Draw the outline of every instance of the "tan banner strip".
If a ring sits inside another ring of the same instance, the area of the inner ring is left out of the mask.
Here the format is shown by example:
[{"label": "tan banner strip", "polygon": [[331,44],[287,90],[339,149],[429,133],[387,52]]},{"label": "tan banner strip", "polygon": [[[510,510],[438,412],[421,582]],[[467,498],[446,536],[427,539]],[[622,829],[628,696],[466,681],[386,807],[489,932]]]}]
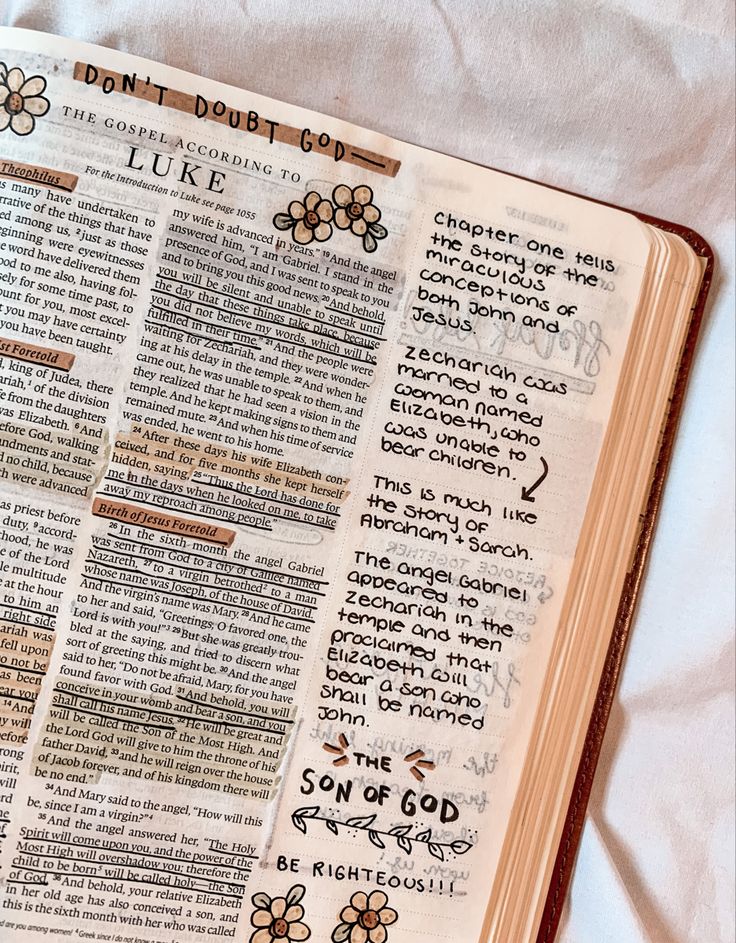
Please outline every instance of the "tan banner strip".
[{"label": "tan banner strip", "polygon": [[29,185],[72,193],[76,188],[78,179],[76,175],[36,165],[5,159],[0,159],[0,177],[16,180]]},{"label": "tan banner strip", "polygon": [[74,79],[103,89],[106,94],[114,91],[224,125],[243,132],[251,133],[298,148],[304,152],[323,154],[333,159],[341,152],[340,160],[378,174],[395,177],[400,169],[401,161],[343,142],[338,142],[325,135],[266,120],[253,112],[243,112],[227,107],[221,102],[214,102],[173,89],[165,89],[148,81],[138,80],[136,75],[127,76],[85,62],[75,62]]},{"label": "tan banner strip", "polygon": [[43,366],[67,372],[71,370],[75,360],[75,355],[67,352],[46,348],[7,338],[0,337],[0,355],[31,363],[36,366]]},{"label": "tan banner strip", "polygon": [[159,512],[147,510],[133,504],[112,501],[96,497],[93,502],[92,511],[93,515],[116,521],[123,524],[138,526],[229,547],[233,541],[236,533],[232,530]]}]

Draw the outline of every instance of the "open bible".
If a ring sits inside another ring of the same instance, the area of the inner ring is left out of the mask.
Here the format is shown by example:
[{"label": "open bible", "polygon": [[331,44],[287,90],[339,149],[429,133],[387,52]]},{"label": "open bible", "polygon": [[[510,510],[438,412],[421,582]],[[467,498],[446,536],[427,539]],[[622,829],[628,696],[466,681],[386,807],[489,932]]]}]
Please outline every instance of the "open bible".
[{"label": "open bible", "polygon": [[429,151],[337,120],[118,52],[22,30],[0,32],[0,936],[9,942],[49,939],[203,943],[217,936],[255,943],[312,939],[337,943],[524,943],[554,939],[662,487],[692,350],[712,271],[712,252],[693,231]]}]

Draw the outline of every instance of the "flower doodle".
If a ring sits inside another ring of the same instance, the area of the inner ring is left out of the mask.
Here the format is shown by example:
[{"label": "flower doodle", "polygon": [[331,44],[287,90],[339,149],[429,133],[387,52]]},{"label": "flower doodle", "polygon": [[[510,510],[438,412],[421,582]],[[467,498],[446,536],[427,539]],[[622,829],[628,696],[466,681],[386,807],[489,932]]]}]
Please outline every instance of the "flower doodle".
[{"label": "flower doodle", "polygon": [[251,924],[256,928],[252,934],[249,943],[273,943],[273,941],[305,941],[311,936],[311,929],[301,921],[305,910],[299,903],[305,894],[304,885],[294,885],[287,893],[285,897],[270,898],[266,893],[258,893],[252,896],[252,901],[256,908],[251,916]]},{"label": "flower doodle", "polygon": [[332,198],[337,208],[334,217],[335,225],[341,229],[349,229],[354,234],[362,238],[365,252],[374,252],[377,246],[376,239],[382,239],[386,237],[388,230],[377,221],[381,218],[381,211],[372,203],[373,193],[370,187],[362,185],[352,189],[345,185],[340,185],[334,188]]},{"label": "flower doodle", "polygon": [[313,241],[324,242],[332,236],[333,228],[331,224],[334,213],[333,207],[329,200],[323,199],[317,191],[309,191],[303,201],[292,201],[289,205],[287,213],[276,214],[273,219],[274,225],[281,230],[292,229],[292,238],[299,244],[306,245]]},{"label": "flower doodle", "polygon": [[46,80],[38,75],[26,79],[23,71],[17,67],[8,70],[5,63],[0,62],[0,132],[9,127],[16,134],[22,136],[30,134],[34,129],[37,117],[44,115],[50,107],[49,100],[42,95],[46,87]]},{"label": "flower doodle", "polygon": [[391,908],[386,906],[388,901],[387,895],[379,890],[374,890],[369,896],[362,892],[357,892],[351,897],[350,904],[340,912],[340,922],[331,935],[334,943],[383,943],[389,938],[386,927],[396,922],[398,918],[397,912]]}]

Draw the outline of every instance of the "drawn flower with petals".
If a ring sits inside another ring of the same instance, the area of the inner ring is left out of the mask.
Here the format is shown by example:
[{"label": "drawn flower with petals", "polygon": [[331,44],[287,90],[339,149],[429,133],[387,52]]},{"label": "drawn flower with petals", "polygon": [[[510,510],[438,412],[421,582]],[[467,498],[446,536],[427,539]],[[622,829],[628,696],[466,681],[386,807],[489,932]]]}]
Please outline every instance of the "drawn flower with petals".
[{"label": "drawn flower with petals", "polygon": [[0,132],[9,127],[15,133],[21,136],[29,135],[34,129],[36,117],[44,115],[50,107],[49,100],[42,95],[46,87],[46,80],[38,75],[26,79],[23,70],[17,67],[8,70],[5,63],[0,62]]},{"label": "drawn flower with petals", "polygon": [[357,892],[351,897],[350,904],[340,912],[340,922],[331,935],[334,943],[384,943],[388,937],[387,927],[396,922],[398,915],[396,911],[386,906],[388,901],[387,895],[379,890],[374,890],[369,896],[362,892]]},{"label": "drawn flower with petals", "polygon": [[384,239],[387,234],[386,228],[378,222],[381,217],[381,211],[372,203],[373,197],[372,189],[365,184],[351,189],[345,185],[340,185],[334,188],[332,198],[337,208],[334,217],[335,225],[341,229],[350,229],[352,233],[362,238],[365,251],[370,252],[375,251],[377,246],[376,239]]},{"label": "drawn flower with petals", "polygon": [[266,893],[258,893],[252,896],[252,901],[256,908],[251,916],[251,923],[256,928],[250,938],[249,943],[281,943],[281,941],[305,941],[311,936],[311,929],[301,921],[305,911],[299,903],[305,894],[304,885],[295,885],[290,889],[285,897],[270,898]]},{"label": "drawn flower with petals", "polygon": [[294,201],[290,203],[286,214],[276,214],[273,219],[274,226],[282,230],[292,229],[292,237],[296,243],[305,245],[315,240],[323,242],[331,237],[333,230],[332,223],[334,210],[329,200],[323,199],[317,191],[309,191],[303,201]]}]

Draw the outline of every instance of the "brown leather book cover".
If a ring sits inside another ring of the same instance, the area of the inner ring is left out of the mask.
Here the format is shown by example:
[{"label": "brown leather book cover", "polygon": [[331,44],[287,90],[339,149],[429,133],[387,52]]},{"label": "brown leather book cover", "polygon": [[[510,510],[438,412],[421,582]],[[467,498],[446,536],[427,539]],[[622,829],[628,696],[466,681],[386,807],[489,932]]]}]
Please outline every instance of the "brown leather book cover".
[{"label": "brown leather book cover", "polygon": [[616,620],[578,768],[537,938],[537,943],[553,943],[558,930],[563,907],[572,877],[595,772],[624,657],[626,644],[631,626],[653,536],[665,481],[700,327],[713,274],[714,258],[712,249],[700,235],[687,227],[629,210],[641,220],[662,230],[676,234],[689,244],[705,262],[703,277],[694,307],[662,430],[658,459],[655,466],[645,511],[642,516],[638,542],[631,566],[625,580]]}]

